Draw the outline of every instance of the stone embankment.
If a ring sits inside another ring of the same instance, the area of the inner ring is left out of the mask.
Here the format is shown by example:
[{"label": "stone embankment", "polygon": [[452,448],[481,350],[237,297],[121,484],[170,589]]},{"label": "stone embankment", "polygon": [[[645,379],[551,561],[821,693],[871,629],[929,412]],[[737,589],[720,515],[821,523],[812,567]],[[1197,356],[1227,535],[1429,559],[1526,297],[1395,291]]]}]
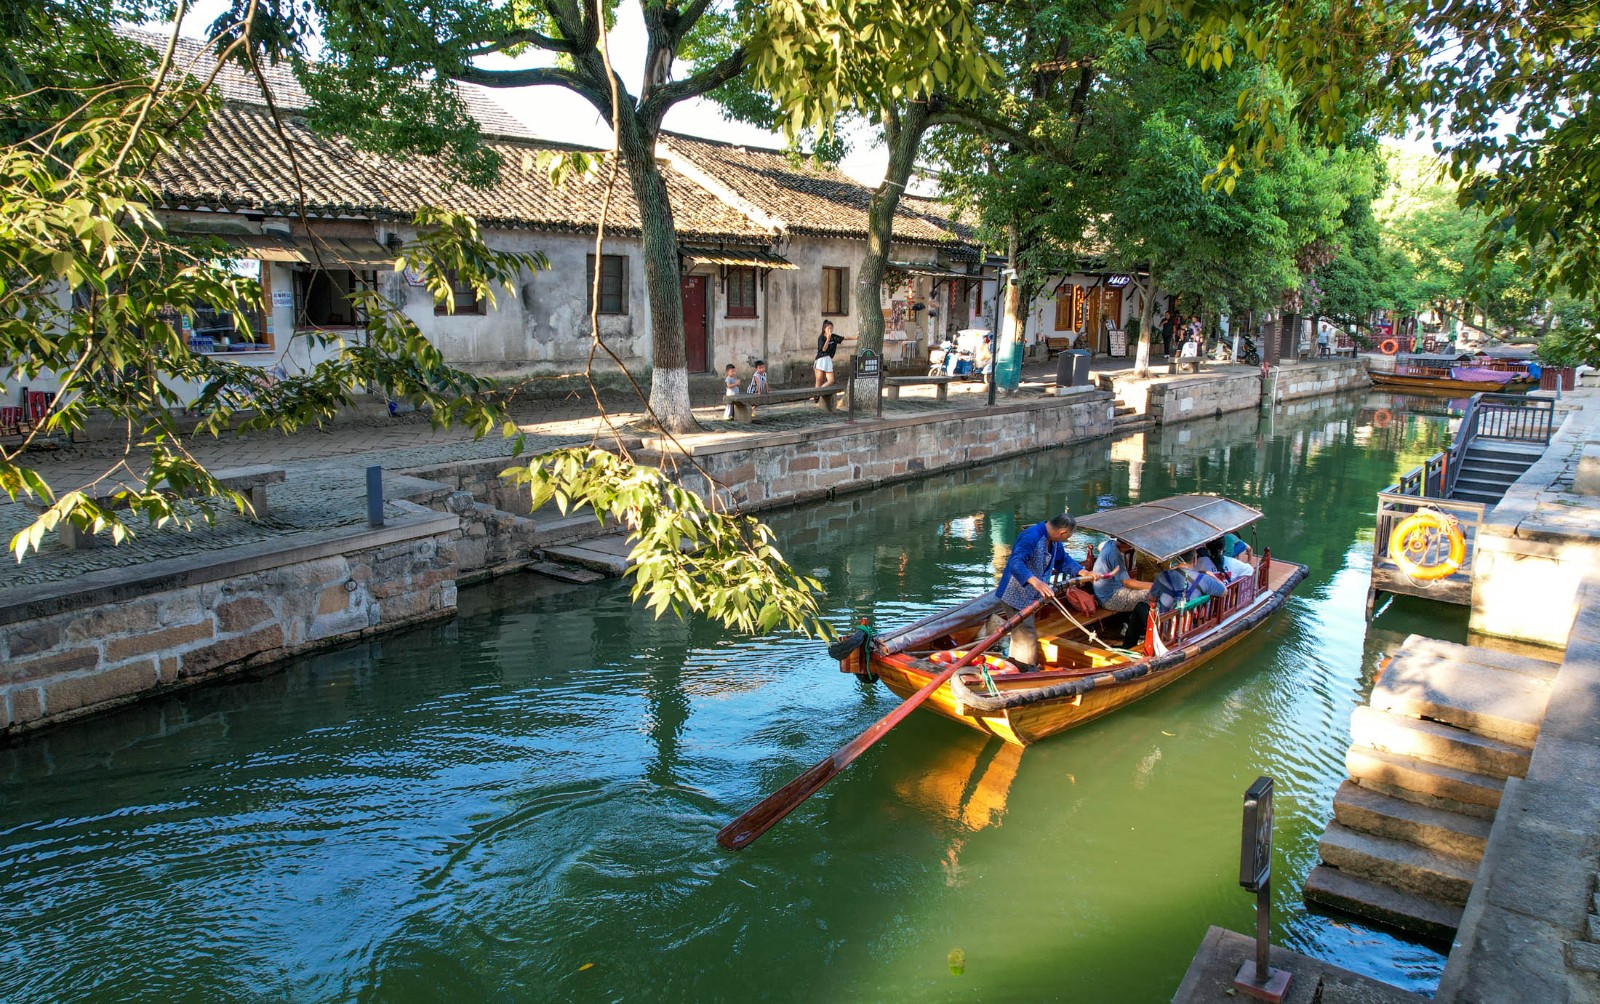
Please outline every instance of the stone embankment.
[{"label": "stone embankment", "polygon": [[1277,368],[1265,379],[1258,370],[1240,366],[1228,366],[1190,376],[1137,378],[1131,374],[1119,374],[1108,378],[1117,397],[1159,425],[1169,425],[1200,418],[1338,393],[1371,385],[1364,360],[1332,359]]}]

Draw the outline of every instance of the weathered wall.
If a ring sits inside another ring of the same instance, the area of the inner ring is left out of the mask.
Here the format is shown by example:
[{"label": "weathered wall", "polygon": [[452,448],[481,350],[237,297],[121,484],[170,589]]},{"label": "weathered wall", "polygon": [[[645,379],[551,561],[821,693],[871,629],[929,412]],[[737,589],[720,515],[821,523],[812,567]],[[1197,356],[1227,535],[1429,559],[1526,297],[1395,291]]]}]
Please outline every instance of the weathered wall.
[{"label": "weathered wall", "polygon": [[[1002,406],[992,410],[947,416],[937,423],[918,417],[855,426],[843,424],[693,447],[696,459],[724,488],[726,500],[753,509],[784,505],[990,461],[999,458],[1108,435],[1114,430],[1112,408],[1106,395],[1096,393],[1079,400],[1055,399]],[[686,486],[705,493],[704,480],[690,471],[683,479]]]},{"label": "weathered wall", "polygon": [[1238,373],[1217,371],[1194,377],[1151,383],[1148,389],[1147,414],[1159,425],[1177,424],[1188,420],[1258,407],[1261,400],[1261,378],[1254,372]]},{"label": "weathered wall", "polygon": [[450,615],[456,606],[456,517],[421,512],[383,528],[330,531],[306,539],[235,549],[222,558],[208,554],[149,565],[142,575],[92,573],[53,591],[19,587],[0,594],[0,732],[14,734],[406,624]]},{"label": "weathered wall", "polygon": [[1328,395],[1370,386],[1371,382],[1363,360],[1330,359],[1312,362],[1306,362],[1273,370],[1268,385],[1274,403]]}]

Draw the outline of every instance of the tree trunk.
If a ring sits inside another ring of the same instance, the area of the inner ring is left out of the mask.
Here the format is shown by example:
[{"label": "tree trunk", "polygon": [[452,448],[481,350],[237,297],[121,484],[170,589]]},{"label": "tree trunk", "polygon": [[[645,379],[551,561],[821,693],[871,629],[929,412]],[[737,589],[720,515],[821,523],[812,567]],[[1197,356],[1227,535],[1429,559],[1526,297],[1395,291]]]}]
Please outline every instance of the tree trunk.
[{"label": "tree trunk", "polygon": [[[1017,228],[1013,225],[1009,228],[1007,261],[1010,274],[1005,284],[1003,318],[992,347],[992,379],[998,379],[1000,358],[1005,358],[1009,360],[1019,344],[1025,340],[1025,322],[1021,309],[1021,289],[1018,279],[1019,270]],[[1015,393],[1013,389],[1007,391],[1008,395]]]},{"label": "tree trunk", "polygon": [[1139,339],[1136,352],[1134,373],[1141,378],[1148,375],[1151,350],[1151,327],[1156,285],[1154,273],[1144,283],[1138,283],[1137,277],[1134,280],[1141,292]]},{"label": "tree trunk", "polygon": [[641,240],[646,291],[650,312],[652,359],[650,405],[665,430],[677,433],[694,431],[698,428],[691,411],[686,360],[681,281],[675,225],[667,190],[655,156],[655,135],[645,135],[626,113],[618,131],[623,159],[640,213],[642,228]]},{"label": "tree trunk", "polygon": [[874,191],[868,210],[868,231],[867,250],[859,266],[856,293],[858,351],[870,350],[881,355],[884,331],[881,300],[881,285],[891,247],[894,215],[915,163],[915,156],[923,135],[931,123],[928,102],[914,101],[897,113],[885,117],[885,137],[889,150],[889,163],[884,181]]}]

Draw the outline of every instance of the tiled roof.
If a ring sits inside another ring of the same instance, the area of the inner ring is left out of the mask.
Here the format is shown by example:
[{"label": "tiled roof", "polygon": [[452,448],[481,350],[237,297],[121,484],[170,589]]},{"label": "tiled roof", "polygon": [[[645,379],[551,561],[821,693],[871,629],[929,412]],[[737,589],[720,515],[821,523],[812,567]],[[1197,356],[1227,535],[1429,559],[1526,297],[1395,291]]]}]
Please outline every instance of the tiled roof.
[{"label": "tiled roof", "polygon": [[[796,164],[782,151],[735,145],[673,133],[663,133],[664,145],[753,204],[758,210],[782,221],[788,232],[860,238],[867,237],[867,213],[873,191],[838,170],[807,163]],[[972,244],[972,231],[949,218],[949,211],[934,200],[903,196],[895,216],[893,235],[896,241],[946,245]]]},{"label": "tiled roof", "polygon": [[[288,147],[278,138],[270,111],[260,106],[229,102],[218,109],[199,139],[158,162],[151,177],[168,208],[206,208],[290,215],[299,213],[300,190],[295,173],[303,181],[306,209],[310,214],[409,220],[418,208],[429,204],[474,215],[482,225],[593,232],[599,217],[607,172],[570,179],[558,190],[535,161],[541,151],[573,148],[535,141],[487,138],[485,144],[503,159],[497,183],[481,189],[451,182],[453,173],[440,159],[416,155],[397,160],[358,150],[346,138],[317,135],[293,117],[283,118]],[[698,185],[668,168],[663,171],[680,235],[695,240],[766,242],[773,234]],[[619,177],[607,218],[607,232],[638,234],[639,215],[624,174]]]},{"label": "tiled roof", "polygon": [[[536,134],[500,104],[489,89],[469,84],[456,83],[456,89],[466,109],[476,121],[482,133],[489,136],[532,139]],[[310,107],[311,99],[286,63],[263,63],[260,68],[279,110],[302,110]],[[266,105],[259,83],[248,69],[230,61],[218,71],[214,86],[224,100],[256,105]],[[174,50],[174,68],[204,80],[216,65],[219,48],[193,39],[180,38]],[[123,28],[122,34],[159,52],[164,51],[169,39],[166,33],[141,29]]]}]

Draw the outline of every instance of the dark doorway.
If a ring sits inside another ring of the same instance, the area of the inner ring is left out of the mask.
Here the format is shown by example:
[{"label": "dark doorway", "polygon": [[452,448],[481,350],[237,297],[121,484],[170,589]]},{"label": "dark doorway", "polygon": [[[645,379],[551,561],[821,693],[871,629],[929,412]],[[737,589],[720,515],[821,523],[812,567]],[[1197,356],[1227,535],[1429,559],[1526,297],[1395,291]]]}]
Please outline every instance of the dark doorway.
[{"label": "dark doorway", "polygon": [[707,277],[703,275],[693,275],[683,278],[681,286],[683,304],[686,359],[687,370],[691,372],[704,372],[708,370],[707,322],[708,318],[707,301]]}]

